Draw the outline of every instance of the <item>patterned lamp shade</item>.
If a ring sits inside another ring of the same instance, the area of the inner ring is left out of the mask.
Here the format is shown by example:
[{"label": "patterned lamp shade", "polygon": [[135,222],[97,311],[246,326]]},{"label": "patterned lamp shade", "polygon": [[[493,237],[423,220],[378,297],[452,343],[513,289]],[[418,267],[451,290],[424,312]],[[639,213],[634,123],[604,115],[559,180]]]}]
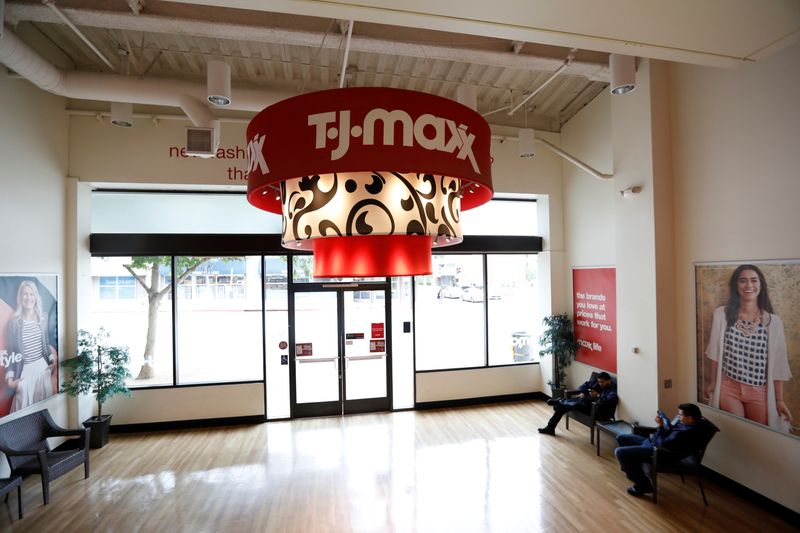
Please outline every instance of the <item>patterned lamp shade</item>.
[{"label": "patterned lamp shade", "polygon": [[461,242],[460,212],[488,201],[492,194],[489,151],[490,133],[485,120],[469,108],[445,98],[403,90],[358,88],[323,91],[295,97],[266,108],[248,126],[248,200],[256,207],[283,214],[283,244],[286,248],[313,250],[315,258],[314,277],[385,276],[431,274],[431,248]]}]

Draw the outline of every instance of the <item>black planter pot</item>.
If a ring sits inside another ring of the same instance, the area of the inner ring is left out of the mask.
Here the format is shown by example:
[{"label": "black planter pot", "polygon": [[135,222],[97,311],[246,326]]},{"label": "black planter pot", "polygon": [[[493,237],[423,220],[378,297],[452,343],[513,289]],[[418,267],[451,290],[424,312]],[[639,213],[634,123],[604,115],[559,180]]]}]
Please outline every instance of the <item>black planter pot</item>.
[{"label": "black planter pot", "polygon": [[112,415],[104,415],[101,417],[92,417],[83,422],[83,426],[91,429],[90,438],[90,448],[94,449],[103,447],[108,442],[110,426]]}]

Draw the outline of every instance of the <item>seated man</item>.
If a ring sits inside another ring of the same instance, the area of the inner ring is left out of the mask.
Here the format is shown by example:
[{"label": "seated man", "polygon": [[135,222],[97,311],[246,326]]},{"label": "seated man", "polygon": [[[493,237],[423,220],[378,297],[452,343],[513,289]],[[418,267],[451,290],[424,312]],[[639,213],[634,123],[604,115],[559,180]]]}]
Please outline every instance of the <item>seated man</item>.
[{"label": "seated man", "polygon": [[663,417],[656,415],[656,422],[658,426],[655,433],[648,437],[632,434],[623,434],[616,437],[619,447],[615,449],[615,455],[622,469],[634,485],[628,488],[627,492],[632,495],[637,496],[652,492],[652,486],[642,467],[643,463],[648,463],[652,462],[653,447],[662,447],[678,454],[682,459],[697,449],[703,439],[697,424],[702,417],[700,409],[694,404],[685,403],[679,405],[678,415],[680,422],[670,427],[666,426]]},{"label": "seated man", "polygon": [[590,413],[592,402],[597,404],[599,417],[605,419],[610,418],[614,415],[618,400],[616,392],[613,387],[610,375],[606,372],[600,372],[595,379],[583,383],[579,388],[580,394],[578,398],[551,399],[546,402],[554,407],[554,413],[545,427],[538,429],[539,433],[550,435],[555,435],[555,428],[563,415],[572,410],[579,410],[585,413]]}]

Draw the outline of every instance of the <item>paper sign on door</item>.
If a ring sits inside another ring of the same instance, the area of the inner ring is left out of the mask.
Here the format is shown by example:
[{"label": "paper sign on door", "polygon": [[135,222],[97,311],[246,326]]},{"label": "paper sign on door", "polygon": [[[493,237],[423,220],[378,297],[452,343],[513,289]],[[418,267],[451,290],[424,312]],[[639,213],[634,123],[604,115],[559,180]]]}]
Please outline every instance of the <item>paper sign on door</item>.
[{"label": "paper sign on door", "polygon": [[382,353],[386,351],[385,340],[370,340],[370,353]]},{"label": "paper sign on door", "polygon": [[312,343],[296,343],[296,356],[313,356]]}]

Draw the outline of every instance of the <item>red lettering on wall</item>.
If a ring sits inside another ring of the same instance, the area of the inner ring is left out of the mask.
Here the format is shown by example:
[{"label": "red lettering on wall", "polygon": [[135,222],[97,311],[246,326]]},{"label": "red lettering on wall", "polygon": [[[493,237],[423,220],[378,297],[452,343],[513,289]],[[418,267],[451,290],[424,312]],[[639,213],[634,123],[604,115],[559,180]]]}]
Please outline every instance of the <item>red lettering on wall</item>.
[{"label": "red lettering on wall", "polygon": [[[238,145],[235,146],[227,148],[223,147],[219,147],[216,152],[215,157],[218,159],[239,159],[246,160],[246,152],[244,148]],[[168,149],[170,158],[187,158],[186,149],[185,147],[171,146]]]},{"label": "red lettering on wall", "polygon": [[[241,146],[237,145],[233,147],[226,148],[222,147],[218,148],[215,157],[218,159],[239,159],[243,160],[242,167],[246,165],[246,150]],[[248,172],[246,169],[233,166],[227,168],[226,173],[227,181],[247,181],[248,177]],[[183,159],[189,157],[186,153],[186,147],[168,146],[169,158],[179,158]]]}]

